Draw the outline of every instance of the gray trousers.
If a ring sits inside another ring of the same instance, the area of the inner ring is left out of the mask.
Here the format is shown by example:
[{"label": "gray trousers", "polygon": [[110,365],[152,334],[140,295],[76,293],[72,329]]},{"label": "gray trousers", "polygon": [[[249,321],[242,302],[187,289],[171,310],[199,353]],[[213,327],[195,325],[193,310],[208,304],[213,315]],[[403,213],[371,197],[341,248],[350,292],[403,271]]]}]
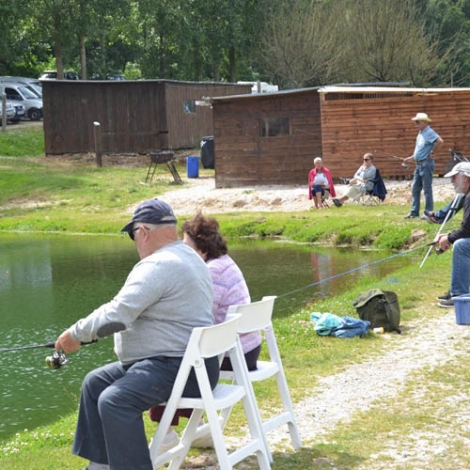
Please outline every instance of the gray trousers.
[{"label": "gray trousers", "polygon": [[[116,362],[91,371],[85,378],[82,386],[77,427],[72,451],[74,454],[94,462],[110,465],[111,470],[153,470],[150,458],[143,420],[142,413],[150,408],[168,400],[182,359],[173,357],[155,357],[140,361],[127,368]],[[217,384],[219,372],[218,358],[212,358],[205,361],[212,388]],[[194,370],[189,377],[184,393],[185,397],[200,397]]]}]

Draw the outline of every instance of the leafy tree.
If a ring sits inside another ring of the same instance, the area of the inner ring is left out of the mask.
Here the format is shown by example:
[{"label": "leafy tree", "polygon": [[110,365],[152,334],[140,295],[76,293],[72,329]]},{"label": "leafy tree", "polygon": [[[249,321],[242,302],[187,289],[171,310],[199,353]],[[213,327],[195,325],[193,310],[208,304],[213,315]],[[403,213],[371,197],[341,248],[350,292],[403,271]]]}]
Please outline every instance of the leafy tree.
[{"label": "leafy tree", "polygon": [[320,2],[283,2],[278,8],[273,9],[268,13],[259,53],[267,72],[271,74],[281,86],[285,88],[311,86],[326,83],[335,76],[338,65],[336,37],[334,29],[334,14]]}]

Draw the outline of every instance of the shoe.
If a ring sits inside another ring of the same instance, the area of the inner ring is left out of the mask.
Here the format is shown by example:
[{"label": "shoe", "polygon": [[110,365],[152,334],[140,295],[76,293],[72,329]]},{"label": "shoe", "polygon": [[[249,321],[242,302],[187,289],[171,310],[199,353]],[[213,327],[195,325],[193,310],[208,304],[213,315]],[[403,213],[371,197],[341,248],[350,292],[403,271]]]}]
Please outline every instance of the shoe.
[{"label": "shoe", "polygon": [[415,215],[414,215],[410,213],[403,217],[405,219],[409,219],[416,218],[419,216]]},{"label": "shoe", "polygon": [[453,308],[454,306],[454,300],[451,298],[447,299],[442,299],[437,305],[443,308]]},{"label": "shoe", "polygon": [[167,433],[160,448],[160,452],[163,453],[176,446],[179,442],[179,437],[177,433],[174,430],[169,433]]},{"label": "shoe", "polygon": [[337,207],[341,207],[343,205],[338,199],[334,198],[332,199],[335,206]]},{"label": "shoe", "polygon": [[451,296],[450,291],[447,291],[446,293],[437,297],[437,300],[447,300],[451,299]]},{"label": "shoe", "polygon": [[440,224],[440,222],[435,216],[433,212],[427,211],[425,209],[424,214],[424,215],[419,219],[428,221],[430,223],[436,224]]},{"label": "shoe", "polygon": [[213,439],[212,441],[212,436],[209,432],[209,434],[204,435],[194,440],[191,445],[192,448],[214,448]]}]

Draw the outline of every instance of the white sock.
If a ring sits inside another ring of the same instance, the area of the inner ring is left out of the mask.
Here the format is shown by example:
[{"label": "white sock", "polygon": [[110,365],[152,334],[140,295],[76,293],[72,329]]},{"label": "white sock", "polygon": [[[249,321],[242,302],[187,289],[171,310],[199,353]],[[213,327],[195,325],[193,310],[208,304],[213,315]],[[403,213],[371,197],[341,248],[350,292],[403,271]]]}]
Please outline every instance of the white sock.
[{"label": "white sock", "polygon": [[166,434],[163,441],[163,444],[168,444],[178,438],[180,438],[179,437],[175,430],[172,430]]}]

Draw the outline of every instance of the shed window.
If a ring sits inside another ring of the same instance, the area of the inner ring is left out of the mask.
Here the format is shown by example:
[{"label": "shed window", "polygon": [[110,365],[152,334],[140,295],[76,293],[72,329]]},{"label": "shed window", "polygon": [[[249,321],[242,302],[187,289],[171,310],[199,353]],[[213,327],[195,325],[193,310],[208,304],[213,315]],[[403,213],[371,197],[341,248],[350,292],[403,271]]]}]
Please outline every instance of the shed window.
[{"label": "shed window", "polygon": [[196,108],[195,101],[193,100],[189,100],[184,103],[184,112],[188,114],[194,113],[196,112]]},{"label": "shed window", "polygon": [[270,137],[286,135],[290,135],[290,122],[288,116],[283,118],[268,118],[260,120],[260,137]]}]

